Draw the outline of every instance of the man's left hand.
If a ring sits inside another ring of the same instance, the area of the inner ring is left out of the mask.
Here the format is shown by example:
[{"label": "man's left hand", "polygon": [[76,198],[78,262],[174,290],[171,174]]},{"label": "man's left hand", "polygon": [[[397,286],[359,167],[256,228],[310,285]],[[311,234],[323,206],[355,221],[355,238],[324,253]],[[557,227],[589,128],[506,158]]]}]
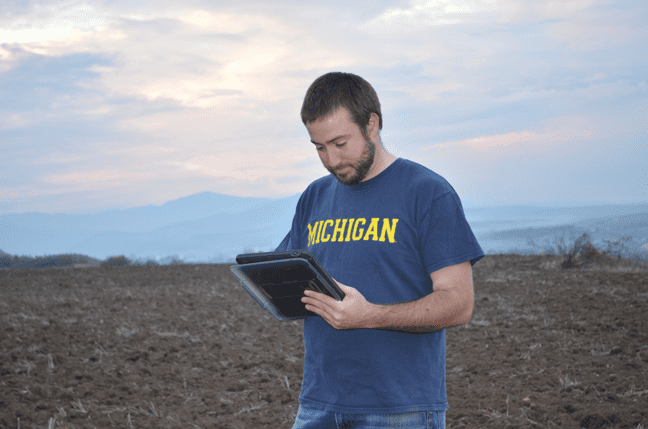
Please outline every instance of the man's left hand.
[{"label": "man's left hand", "polygon": [[337,282],[341,290],[346,294],[342,301],[338,301],[330,296],[310,290],[305,291],[305,296],[301,299],[306,305],[306,309],[313,312],[321,317],[334,328],[342,330],[349,329],[370,328],[373,312],[376,306],[366,300],[362,294],[356,289]]}]

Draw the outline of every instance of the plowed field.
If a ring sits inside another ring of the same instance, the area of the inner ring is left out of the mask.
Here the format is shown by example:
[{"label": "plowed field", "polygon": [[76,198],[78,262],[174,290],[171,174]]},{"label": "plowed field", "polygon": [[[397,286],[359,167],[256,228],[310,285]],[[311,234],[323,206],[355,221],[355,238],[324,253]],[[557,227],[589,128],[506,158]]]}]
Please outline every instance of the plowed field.
[{"label": "plowed field", "polygon": [[[0,270],[0,428],[290,428],[296,413],[302,376],[303,348],[300,322],[279,322],[263,312],[232,278],[226,264],[13,270]],[[616,267],[560,270],[553,258],[537,256],[496,255],[486,257],[474,267],[476,306],[470,324],[447,330],[448,428],[536,428],[552,426],[570,428],[648,428],[648,271]]]}]

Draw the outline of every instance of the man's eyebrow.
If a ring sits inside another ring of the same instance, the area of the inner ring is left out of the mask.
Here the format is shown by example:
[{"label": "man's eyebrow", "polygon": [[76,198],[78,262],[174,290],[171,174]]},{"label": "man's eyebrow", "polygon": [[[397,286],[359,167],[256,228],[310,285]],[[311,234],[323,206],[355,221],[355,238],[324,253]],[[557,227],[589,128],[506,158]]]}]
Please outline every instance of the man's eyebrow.
[{"label": "man's eyebrow", "polygon": [[[331,143],[339,139],[346,137],[346,135],[341,135],[332,139],[325,143]],[[316,142],[312,140],[310,141],[314,144],[322,144],[317,142]]]}]

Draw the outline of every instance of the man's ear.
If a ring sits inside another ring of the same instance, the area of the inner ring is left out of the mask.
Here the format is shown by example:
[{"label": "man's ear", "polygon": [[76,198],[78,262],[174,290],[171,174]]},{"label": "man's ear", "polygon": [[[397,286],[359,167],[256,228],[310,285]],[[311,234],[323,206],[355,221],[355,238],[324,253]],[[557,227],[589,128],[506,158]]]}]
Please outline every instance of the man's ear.
[{"label": "man's ear", "polygon": [[367,125],[367,133],[371,141],[377,142],[378,140],[379,128],[379,119],[378,115],[374,112],[372,112],[370,116],[369,121]]}]

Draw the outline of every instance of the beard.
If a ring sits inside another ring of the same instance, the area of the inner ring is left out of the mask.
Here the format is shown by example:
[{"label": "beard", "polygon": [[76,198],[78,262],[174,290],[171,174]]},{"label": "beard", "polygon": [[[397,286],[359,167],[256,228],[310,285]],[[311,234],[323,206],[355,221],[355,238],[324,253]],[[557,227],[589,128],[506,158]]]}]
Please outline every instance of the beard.
[{"label": "beard", "polygon": [[[376,145],[367,138],[365,147],[361,158],[355,165],[351,164],[347,164],[333,168],[325,164],[326,169],[337,178],[340,183],[347,185],[356,185],[363,181],[366,178],[373,166],[375,158]],[[337,172],[349,166],[355,170],[355,172],[343,175]]]}]

